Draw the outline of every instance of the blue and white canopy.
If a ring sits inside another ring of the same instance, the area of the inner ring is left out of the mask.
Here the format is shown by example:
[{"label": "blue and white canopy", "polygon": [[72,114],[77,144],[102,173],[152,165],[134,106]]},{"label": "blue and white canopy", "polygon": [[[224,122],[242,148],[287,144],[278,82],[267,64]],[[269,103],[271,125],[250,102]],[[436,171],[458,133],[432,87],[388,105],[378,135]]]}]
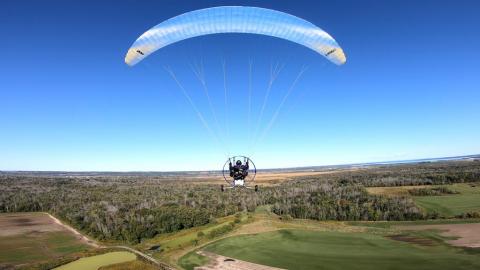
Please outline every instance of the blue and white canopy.
[{"label": "blue and white canopy", "polygon": [[330,35],[310,22],[286,13],[264,8],[237,6],[222,6],[192,11],[169,19],[159,24],[145,32],[136,40],[128,51],[124,61],[129,65],[133,66],[157,50],[173,43],[190,38],[204,35],[226,33],[244,33],[265,35],[289,40],[307,47],[317,52],[339,66],[346,62],[346,57],[342,49]]}]

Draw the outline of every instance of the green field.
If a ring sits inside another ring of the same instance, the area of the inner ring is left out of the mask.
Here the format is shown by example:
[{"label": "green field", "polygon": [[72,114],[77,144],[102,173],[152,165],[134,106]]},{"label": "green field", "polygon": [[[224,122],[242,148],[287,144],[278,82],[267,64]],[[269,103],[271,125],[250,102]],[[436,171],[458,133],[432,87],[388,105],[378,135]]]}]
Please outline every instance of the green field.
[{"label": "green field", "polygon": [[132,253],[124,251],[120,251],[118,252],[111,252],[100,255],[93,256],[80,259],[62,266],[53,269],[58,270],[96,270],[103,266],[107,266],[108,265],[121,263],[136,260],[136,256]]},{"label": "green field", "polygon": [[[480,254],[469,254],[460,249],[452,248],[437,242],[432,246],[422,246],[388,239],[382,236],[365,233],[319,232],[296,230],[282,230],[254,235],[244,235],[223,239],[207,246],[206,250],[222,255],[260,264],[290,269],[407,269],[480,269]],[[188,254],[181,261],[187,262],[192,254]]]},{"label": "green field", "polygon": [[198,254],[194,251],[193,251],[180,258],[178,265],[187,270],[192,270],[197,266],[201,266],[207,264],[209,260],[208,258]]},{"label": "green field", "polygon": [[193,240],[198,238],[197,233],[202,232],[206,235],[213,230],[221,227],[233,221],[233,217],[224,218],[218,220],[220,221],[216,224],[208,224],[206,225],[188,229],[173,233],[162,235],[156,238],[150,239],[138,246],[143,247],[147,247],[148,245],[152,245],[159,244],[166,251],[190,245]]},{"label": "green field", "polygon": [[359,226],[388,229],[397,226],[421,225],[431,225],[454,224],[461,224],[476,223],[480,223],[480,218],[471,218],[469,219],[434,219],[428,220],[406,221],[356,221],[346,222],[346,224],[354,226]]},{"label": "green field", "polygon": [[[135,248],[139,249],[157,259],[172,265],[176,265],[178,258],[182,256],[195,246],[213,240],[207,235],[214,230],[233,222],[237,217],[234,215],[221,218],[218,218],[216,222],[201,226],[182,230],[177,232],[160,235],[151,239],[146,240],[136,246]],[[242,213],[239,217],[242,224],[248,222],[248,215]],[[150,247],[156,245],[160,246],[160,250],[149,250]],[[197,236],[200,232],[204,233],[202,237]]]},{"label": "green field", "polygon": [[413,196],[415,202],[427,212],[435,212],[435,211],[444,217],[452,217],[464,213],[474,211],[480,211],[480,186],[475,186],[473,187],[468,184],[455,184],[446,186],[450,189],[460,193],[456,194],[437,196]]},{"label": "green field", "polygon": [[6,237],[0,237],[0,266],[3,264],[10,264],[14,265],[39,262],[73,253],[87,250],[88,247],[80,243],[77,238],[68,232],[46,232],[44,233],[30,233],[26,235],[17,235]]}]

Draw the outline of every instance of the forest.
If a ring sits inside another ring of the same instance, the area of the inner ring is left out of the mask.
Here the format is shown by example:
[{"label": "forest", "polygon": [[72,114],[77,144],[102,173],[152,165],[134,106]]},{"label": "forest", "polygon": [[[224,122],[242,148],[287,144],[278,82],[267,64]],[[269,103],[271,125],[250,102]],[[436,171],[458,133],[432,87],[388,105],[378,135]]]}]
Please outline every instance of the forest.
[{"label": "forest", "polygon": [[[450,161],[426,163],[376,166],[335,171],[313,176],[304,176],[272,186],[261,187],[258,192],[244,189],[238,189],[220,192],[219,186],[188,180],[182,181],[181,177],[175,176],[175,180],[149,175],[118,175],[69,176],[29,175],[0,173],[0,212],[21,212],[42,211],[51,213],[83,232],[99,240],[115,240],[133,243],[162,234],[215,222],[215,218],[231,215],[241,211],[252,212],[259,206],[270,205],[272,212],[287,218],[296,218],[322,220],[411,220],[437,218],[434,213],[424,213],[409,196],[392,197],[369,194],[364,187],[415,185],[435,185],[468,182],[480,182],[480,161]],[[446,189],[431,189],[435,192],[448,193]],[[433,191],[421,190],[419,196]]]}]

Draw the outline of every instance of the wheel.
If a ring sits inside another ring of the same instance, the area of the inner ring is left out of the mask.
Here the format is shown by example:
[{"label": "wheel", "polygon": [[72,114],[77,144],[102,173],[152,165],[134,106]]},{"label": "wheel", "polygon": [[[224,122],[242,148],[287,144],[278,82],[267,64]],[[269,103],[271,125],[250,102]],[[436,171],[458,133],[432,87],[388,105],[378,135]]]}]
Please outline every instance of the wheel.
[{"label": "wheel", "polygon": [[259,191],[258,190],[258,185],[255,185],[255,192]]},{"label": "wheel", "polygon": [[221,191],[224,192],[224,185],[221,185]]}]

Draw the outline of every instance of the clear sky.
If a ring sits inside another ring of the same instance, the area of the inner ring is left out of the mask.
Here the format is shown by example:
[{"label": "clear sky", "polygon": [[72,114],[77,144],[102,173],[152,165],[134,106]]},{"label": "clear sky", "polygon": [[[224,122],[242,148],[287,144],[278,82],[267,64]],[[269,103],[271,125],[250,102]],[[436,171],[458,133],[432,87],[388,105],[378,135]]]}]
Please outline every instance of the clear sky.
[{"label": "clear sky", "polygon": [[[304,166],[411,159],[480,153],[480,1],[152,1],[38,1],[2,0],[0,11],[0,170],[109,170],[120,171],[143,170],[194,170],[219,169],[229,153],[250,155],[259,168]],[[308,20],[331,34],[343,48],[347,56],[347,64],[335,66],[313,51],[292,42],[265,36],[238,34],[212,35],[182,41],[158,51],[133,68],[123,63],[127,50],[140,34],[166,19],[192,10],[221,5],[246,5],[276,9]],[[303,65],[308,67],[285,104],[272,128],[255,146],[251,147],[268,82],[270,67],[277,64],[284,67],[273,86],[260,127],[265,127]],[[228,150],[213,140],[173,80],[164,70],[164,66],[170,66],[216,133],[229,143]],[[220,126],[218,130],[199,82],[192,72],[191,65],[202,61],[204,66],[206,79]],[[249,61],[253,62],[251,113],[248,118],[248,80]],[[224,101],[222,61],[226,62],[227,110]]]}]

